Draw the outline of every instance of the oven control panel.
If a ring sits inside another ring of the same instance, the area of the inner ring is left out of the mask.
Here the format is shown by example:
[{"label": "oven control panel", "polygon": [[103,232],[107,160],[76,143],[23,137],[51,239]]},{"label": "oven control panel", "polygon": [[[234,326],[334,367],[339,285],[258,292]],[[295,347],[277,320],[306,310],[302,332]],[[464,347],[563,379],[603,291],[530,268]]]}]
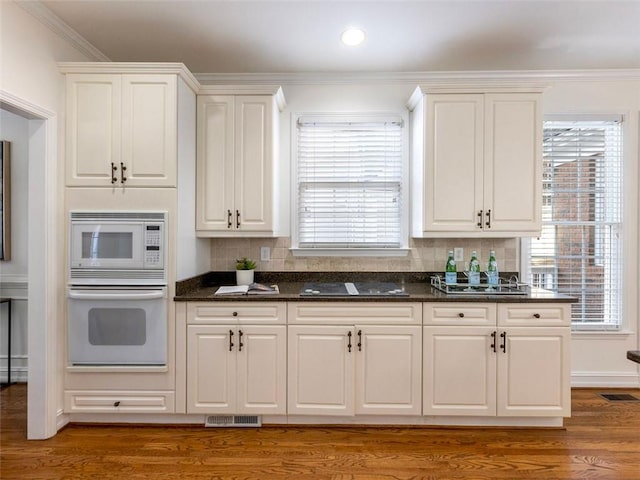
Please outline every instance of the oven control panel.
[{"label": "oven control panel", "polygon": [[164,250],[163,246],[164,240],[163,223],[152,223],[148,222],[144,224],[144,263],[146,268],[162,268],[164,263]]}]

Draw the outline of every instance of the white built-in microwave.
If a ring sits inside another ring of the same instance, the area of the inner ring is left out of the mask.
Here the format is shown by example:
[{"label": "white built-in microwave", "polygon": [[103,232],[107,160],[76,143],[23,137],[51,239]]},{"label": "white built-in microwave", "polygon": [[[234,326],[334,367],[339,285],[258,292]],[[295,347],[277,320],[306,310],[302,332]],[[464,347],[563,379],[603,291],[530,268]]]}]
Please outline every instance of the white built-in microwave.
[{"label": "white built-in microwave", "polygon": [[166,285],[166,212],[146,211],[70,211],[69,254],[69,285]]}]

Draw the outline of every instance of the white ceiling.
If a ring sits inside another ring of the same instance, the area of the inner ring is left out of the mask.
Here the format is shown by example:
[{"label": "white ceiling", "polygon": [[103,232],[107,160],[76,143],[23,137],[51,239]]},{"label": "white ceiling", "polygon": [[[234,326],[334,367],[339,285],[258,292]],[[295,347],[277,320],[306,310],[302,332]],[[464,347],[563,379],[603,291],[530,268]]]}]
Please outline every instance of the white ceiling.
[{"label": "white ceiling", "polygon": [[[640,0],[618,0],[598,1],[564,0],[438,1],[434,0],[340,1],[323,0],[253,1],[128,0],[122,1],[78,0],[54,0],[41,2],[112,61],[182,62],[194,73],[411,72],[492,70],[623,69],[640,68]],[[350,25],[361,26],[368,34],[361,47],[345,47],[339,41],[340,33]]]}]

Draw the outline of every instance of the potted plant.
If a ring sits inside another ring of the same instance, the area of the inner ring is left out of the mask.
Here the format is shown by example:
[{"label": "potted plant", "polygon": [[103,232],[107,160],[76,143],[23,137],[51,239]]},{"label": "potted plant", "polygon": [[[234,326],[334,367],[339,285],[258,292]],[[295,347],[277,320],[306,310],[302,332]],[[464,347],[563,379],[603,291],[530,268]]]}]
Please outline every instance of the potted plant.
[{"label": "potted plant", "polygon": [[251,260],[246,257],[236,260],[236,273],[237,285],[250,285],[254,280],[254,271],[256,267],[255,261]]}]

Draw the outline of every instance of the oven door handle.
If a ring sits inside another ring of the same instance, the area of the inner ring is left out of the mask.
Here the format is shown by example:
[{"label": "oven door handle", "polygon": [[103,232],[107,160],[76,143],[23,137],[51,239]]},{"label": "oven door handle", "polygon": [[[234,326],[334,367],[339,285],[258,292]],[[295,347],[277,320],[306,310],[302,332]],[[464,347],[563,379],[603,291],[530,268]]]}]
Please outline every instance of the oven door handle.
[{"label": "oven door handle", "polygon": [[124,291],[110,291],[106,290],[100,291],[76,290],[68,290],[68,296],[70,299],[85,300],[149,300],[166,298],[166,289],[163,288],[158,290],[138,291],[122,292]]}]

